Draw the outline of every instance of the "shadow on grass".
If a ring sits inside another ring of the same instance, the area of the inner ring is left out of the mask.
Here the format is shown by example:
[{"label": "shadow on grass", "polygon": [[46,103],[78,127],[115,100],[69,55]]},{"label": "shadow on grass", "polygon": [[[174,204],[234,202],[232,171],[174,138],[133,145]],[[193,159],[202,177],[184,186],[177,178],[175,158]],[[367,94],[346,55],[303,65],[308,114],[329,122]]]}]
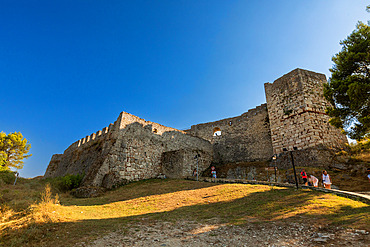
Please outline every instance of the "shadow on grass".
[{"label": "shadow on grass", "polygon": [[108,191],[100,197],[94,198],[76,198],[70,197],[61,199],[61,204],[67,206],[88,206],[110,204],[108,203],[130,200],[142,197],[172,193],[182,191],[199,189],[213,187],[220,184],[199,182],[195,182],[190,180],[168,179],[147,179],[149,180],[144,180],[127,184],[112,190]]}]

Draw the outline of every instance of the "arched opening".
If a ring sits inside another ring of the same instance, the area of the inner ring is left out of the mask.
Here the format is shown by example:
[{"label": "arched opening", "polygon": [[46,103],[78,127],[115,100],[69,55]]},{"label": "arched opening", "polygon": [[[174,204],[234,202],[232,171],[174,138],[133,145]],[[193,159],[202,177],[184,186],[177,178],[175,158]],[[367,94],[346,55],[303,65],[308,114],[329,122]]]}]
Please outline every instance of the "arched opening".
[{"label": "arched opening", "polygon": [[213,136],[221,136],[221,129],[219,127],[215,127],[213,130]]}]

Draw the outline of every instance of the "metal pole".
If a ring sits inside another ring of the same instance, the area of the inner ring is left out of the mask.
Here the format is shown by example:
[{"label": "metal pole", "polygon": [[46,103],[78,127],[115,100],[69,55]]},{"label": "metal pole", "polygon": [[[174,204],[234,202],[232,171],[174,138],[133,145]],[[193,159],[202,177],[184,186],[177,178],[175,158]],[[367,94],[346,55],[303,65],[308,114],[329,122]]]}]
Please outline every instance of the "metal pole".
[{"label": "metal pole", "polygon": [[275,183],[277,183],[276,170],[276,155],[274,158],[274,163],[275,177]]},{"label": "metal pole", "polygon": [[16,174],[14,175],[16,175],[14,184],[12,185],[15,185],[18,177],[19,175],[19,173],[17,171]]},{"label": "metal pole", "polygon": [[293,167],[295,179],[296,185],[297,191],[298,189],[298,183],[296,173],[294,162],[294,159],[292,153],[294,151],[290,151],[291,159]]},{"label": "metal pole", "polygon": [[197,180],[198,182],[199,175],[198,162],[198,155],[196,156],[197,158]]}]

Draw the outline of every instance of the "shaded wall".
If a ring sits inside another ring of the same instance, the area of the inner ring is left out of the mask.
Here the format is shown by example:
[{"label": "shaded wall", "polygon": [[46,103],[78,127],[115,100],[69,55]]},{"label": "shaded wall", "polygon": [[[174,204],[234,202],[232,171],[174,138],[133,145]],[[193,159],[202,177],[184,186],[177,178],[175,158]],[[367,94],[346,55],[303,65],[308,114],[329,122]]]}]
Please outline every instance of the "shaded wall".
[{"label": "shaded wall", "polygon": [[192,126],[190,130],[186,130],[187,133],[204,139],[209,141],[213,144],[214,154],[214,161],[218,163],[224,163],[242,161],[258,161],[271,159],[272,153],[272,147],[269,122],[266,104],[264,104],[248,111],[240,116],[224,119],[218,121],[200,124]]}]

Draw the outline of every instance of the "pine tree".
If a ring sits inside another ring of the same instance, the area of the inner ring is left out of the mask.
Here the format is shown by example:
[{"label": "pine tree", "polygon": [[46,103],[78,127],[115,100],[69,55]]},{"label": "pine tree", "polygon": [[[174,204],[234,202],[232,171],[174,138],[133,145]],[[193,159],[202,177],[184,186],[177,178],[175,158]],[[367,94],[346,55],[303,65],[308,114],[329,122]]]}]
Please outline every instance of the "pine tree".
[{"label": "pine tree", "polygon": [[33,154],[27,154],[32,146],[28,143],[27,139],[23,138],[23,135],[19,132],[9,133],[7,136],[4,132],[0,132],[0,164],[3,168],[7,168],[7,169],[11,168],[22,169],[24,163],[23,159],[31,156]]},{"label": "pine tree", "polygon": [[339,43],[342,45],[342,50],[332,58],[334,64],[331,70],[332,75],[328,83],[324,85],[324,95],[328,101],[333,105],[327,109],[327,114],[331,117],[330,122],[333,126],[346,129],[346,134],[353,139],[359,140],[369,135],[370,131],[370,26],[363,23],[359,22],[353,32],[344,40]]}]

